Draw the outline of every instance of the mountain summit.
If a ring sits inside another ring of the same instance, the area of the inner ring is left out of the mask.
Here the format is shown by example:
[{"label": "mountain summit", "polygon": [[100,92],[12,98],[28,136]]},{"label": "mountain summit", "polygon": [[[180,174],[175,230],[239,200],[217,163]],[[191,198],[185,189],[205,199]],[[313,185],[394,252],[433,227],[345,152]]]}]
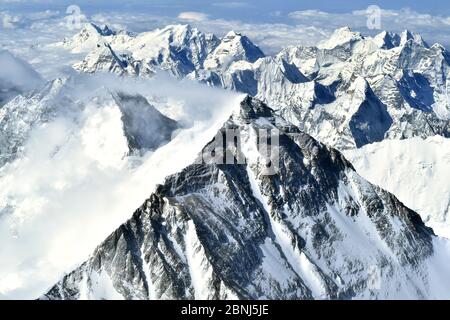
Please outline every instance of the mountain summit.
[{"label": "mountain summit", "polygon": [[[246,164],[196,163],[167,178],[133,215],[131,219],[122,225],[97,247],[85,263],[67,275],[44,295],[43,299],[232,299],[273,299],[436,298],[450,294],[450,284],[445,274],[433,272],[438,266],[434,258],[443,254],[431,229],[427,228],[417,214],[406,207],[391,194],[367,182],[356,173],[351,165],[338,151],[322,144],[278,116],[262,102],[248,97],[224,125],[221,131],[238,130],[240,137],[239,151],[246,157]],[[279,171],[273,175],[262,175],[263,166],[257,153],[258,134],[262,130],[279,130]]]},{"label": "mountain summit", "polygon": [[[341,150],[356,148],[386,139],[404,139],[418,136],[424,138],[435,134],[450,138],[450,106],[448,96],[450,73],[450,54],[441,46],[436,45],[429,47],[419,35],[406,31],[400,35],[388,32],[383,32],[374,37],[366,37],[346,27],[336,30],[330,38],[316,47],[290,46],[274,56],[267,56],[245,36],[231,30],[220,40],[212,34],[205,34],[187,25],[176,25],[126,38],[119,36],[109,36],[103,37],[109,46],[96,48],[81,62],[74,65],[75,70],[90,73],[104,71],[142,76],[150,76],[159,70],[167,70],[178,77],[189,77],[212,85],[243,92],[256,97],[274,107],[279,114],[312,136]],[[356,90],[361,83],[364,89]]]}]

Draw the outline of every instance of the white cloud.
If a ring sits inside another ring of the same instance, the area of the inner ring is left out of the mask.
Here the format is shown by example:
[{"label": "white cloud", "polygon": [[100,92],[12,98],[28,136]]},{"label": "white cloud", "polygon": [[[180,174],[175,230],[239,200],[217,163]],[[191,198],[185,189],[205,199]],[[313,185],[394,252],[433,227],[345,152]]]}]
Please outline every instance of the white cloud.
[{"label": "white cloud", "polygon": [[0,12],[0,16],[2,28],[7,29],[14,29],[20,22],[20,17],[12,15],[11,15],[8,13],[4,12]]},{"label": "white cloud", "polygon": [[396,32],[400,32],[406,29],[421,34],[426,41],[431,43],[438,42],[450,48],[450,35],[448,32],[448,26],[450,17],[420,13],[406,8],[399,10],[387,10],[380,7],[381,30],[367,30],[367,22],[368,12],[365,10],[360,10],[344,13],[331,13],[315,10],[308,10],[291,12],[289,16],[296,23],[300,23],[304,25],[310,25],[322,28],[326,33],[343,26],[348,26],[357,31],[372,35],[383,30]]},{"label": "white cloud", "polygon": [[[399,12],[394,10],[389,10],[381,9],[380,7],[380,12],[382,16],[386,17],[391,16],[398,16],[399,14]],[[368,11],[367,9],[365,10],[356,10],[352,11],[352,14],[358,16],[366,16],[368,15]]]},{"label": "white cloud", "polygon": [[59,11],[53,10],[46,10],[44,11],[33,12],[27,16],[30,20],[37,20],[46,19],[58,16],[60,13]]},{"label": "white cloud", "polygon": [[167,175],[178,172],[194,161],[201,149],[212,137],[238,105],[242,95],[185,80],[177,82],[173,77],[163,76],[147,80],[115,77],[111,75],[98,75],[77,77],[75,87],[67,92],[72,98],[92,101],[91,97],[103,86],[112,91],[138,92],[155,99],[160,107],[186,126],[175,135],[171,142],[140,158],[124,158],[127,147],[118,110],[114,103],[87,103],[84,108],[68,110],[67,105],[55,111],[50,122],[34,127],[24,147],[23,156],[1,170],[0,181],[0,296],[11,298],[36,298],[46,290],[62,276],[84,260],[101,241],[121,223],[128,219],[150,194],[157,183],[162,183]]},{"label": "white cloud", "polygon": [[[373,35],[383,30],[398,32],[408,29],[422,35],[425,40],[431,44],[438,42],[450,49],[450,34],[447,27],[450,23],[450,17],[425,14],[408,9],[394,10],[388,10],[381,8],[381,30],[368,30],[367,25],[367,11],[363,10],[341,13],[334,13],[317,10],[309,10],[297,11],[287,14],[290,19],[283,23],[248,23],[236,20],[218,19],[205,19],[190,22],[205,32],[213,32],[220,36],[231,30],[235,30],[247,35],[254,43],[258,45],[268,54],[272,54],[289,45],[314,45],[328,37],[336,29],[347,25],[355,31],[360,31],[364,34]],[[276,14],[281,15],[281,11]]]},{"label": "white cloud", "polygon": [[[314,45],[325,39],[337,28],[348,25],[356,31],[372,35],[381,30],[367,30],[365,10],[345,13],[333,13],[317,10],[306,10],[286,13],[289,18],[280,23],[250,23],[243,21],[227,19],[214,19],[201,12],[182,13],[176,17],[159,16],[146,13],[112,12],[105,14],[97,14],[90,17],[92,21],[135,32],[141,32],[150,30],[173,23],[189,23],[205,32],[213,32],[219,37],[224,35],[231,29],[245,34],[267,54],[273,54],[289,45]],[[50,49],[47,45],[71,36],[79,30],[69,30],[64,19],[64,14],[47,13],[48,17],[44,19],[45,13],[40,14],[43,18],[33,20],[25,15],[20,16],[13,29],[3,29],[0,33],[0,48],[7,49],[30,63],[42,75],[48,80],[62,73],[72,72],[70,66],[84,56],[69,54],[64,51],[54,47]],[[447,31],[450,24],[450,17],[427,15],[404,9],[395,11],[382,10],[381,28],[391,31],[400,32],[407,28],[422,35],[426,41],[430,43],[438,42],[449,48],[450,44],[450,35]]]},{"label": "white cloud", "polygon": [[310,18],[311,17],[325,17],[329,15],[328,13],[318,10],[304,10],[300,11],[295,11],[288,14],[289,17],[292,18],[301,20],[302,18],[306,17]]},{"label": "white cloud", "polygon": [[179,19],[189,21],[203,21],[207,19],[208,19],[208,15],[204,13],[198,12],[181,12],[178,16]]}]

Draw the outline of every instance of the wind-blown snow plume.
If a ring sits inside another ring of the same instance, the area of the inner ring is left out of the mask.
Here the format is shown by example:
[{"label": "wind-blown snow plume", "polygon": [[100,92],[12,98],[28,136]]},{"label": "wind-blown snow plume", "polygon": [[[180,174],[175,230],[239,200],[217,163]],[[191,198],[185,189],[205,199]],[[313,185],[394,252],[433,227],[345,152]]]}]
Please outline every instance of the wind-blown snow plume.
[{"label": "wind-blown snow plume", "polygon": [[19,93],[39,87],[43,82],[41,76],[26,62],[14,56],[9,51],[0,51],[0,106],[2,105]]},{"label": "wind-blown snow plume", "polygon": [[[245,164],[193,164],[166,179],[125,224],[112,233],[97,247],[83,264],[64,277],[41,298],[52,299],[107,299],[120,296],[126,299],[389,299],[449,298],[450,282],[443,269],[449,258],[449,241],[436,237],[415,212],[407,208],[391,194],[367,182],[356,173],[351,165],[338,151],[320,143],[274,114],[272,110],[257,100],[248,97],[241,102],[241,108],[232,114],[221,130],[239,129],[241,136],[240,150],[249,161]],[[280,168],[276,174],[268,176],[262,174],[265,166],[258,163],[257,132],[263,128],[280,130]]]},{"label": "wind-blown snow plume", "polygon": [[[106,75],[82,76],[68,80],[60,87],[53,85],[53,97],[45,104],[54,106],[46,117],[37,117],[38,121],[31,123],[29,131],[24,132],[24,142],[18,149],[14,160],[0,169],[0,284],[0,295],[9,298],[35,298],[63,274],[85,259],[88,253],[110,232],[127,218],[130,214],[152,191],[156,183],[162,182],[165,176],[175,172],[194,160],[197,153],[205,143],[209,141],[237,103],[238,95],[186,81],[179,82],[170,77],[160,76],[151,80],[120,79]],[[119,101],[113,98],[116,91],[133,95],[140,94],[146,97],[168,116],[174,118],[181,126],[172,136],[170,142],[140,156],[129,155],[129,142]],[[37,99],[36,94],[11,101],[7,106],[10,111],[19,109],[26,113],[36,110],[31,103]],[[21,99],[26,99],[31,108],[21,109]],[[50,92],[39,92],[49,98]]]}]

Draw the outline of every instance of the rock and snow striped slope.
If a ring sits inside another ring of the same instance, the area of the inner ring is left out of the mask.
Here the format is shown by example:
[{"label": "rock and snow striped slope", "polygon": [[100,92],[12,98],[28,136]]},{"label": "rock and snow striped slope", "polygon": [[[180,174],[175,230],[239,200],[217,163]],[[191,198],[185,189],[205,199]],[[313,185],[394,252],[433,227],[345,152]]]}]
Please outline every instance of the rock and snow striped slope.
[{"label": "rock and snow striped slope", "polygon": [[[133,215],[131,219],[122,225],[100,244],[85,263],[67,275],[42,297],[48,299],[104,299],[120,297],[127,299],[228,299],[238,298],[271,299],[446,298],[450,298],[450,285],[444,265],[450,258],[449,244],[447,240],[436,237],[415,212],[407,208],[391,194],[369,183],[357,174],[350,163],[337,151],[320,143],[274,114],[272,110],[256,100],[247,97],[241,104],[241,108],[226,122],[223,128],[237,128],[241,131],[242,150],[248,163],[235,165],[193,164],[167,179]],[[280,129],[280,165],[278,174],[264,177],[256,148],[258,129]]]}]

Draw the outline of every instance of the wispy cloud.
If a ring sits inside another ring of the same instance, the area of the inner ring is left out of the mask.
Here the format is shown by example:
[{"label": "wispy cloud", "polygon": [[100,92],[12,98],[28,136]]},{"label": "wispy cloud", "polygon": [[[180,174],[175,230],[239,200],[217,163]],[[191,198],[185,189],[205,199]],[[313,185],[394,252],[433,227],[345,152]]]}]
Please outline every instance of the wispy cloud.
[{"label": "wispy cloud", "polygon": [[[179,171],[194,161],[199,151],[215,134],[239,103],[243,95],[188,81],[177,81],[172,77],[161,75],[153,79],[143,79],[117,78],[112,75],[80,76],[74,81],[77,85],[68,87],[69,97],[85,103],[83,108],[58,108],[53,112],[50,120],[44,124],[37,123],[33,128],[23,149],[23,156],[1,169],[0,182],[0,296],[12,298],[36,298],[63,275],[79,263],[113,230],[130,216],[152,192],[157,183],[163,183],[165,176]],[[114,101],[107,98],[107,92],[120,90],[131,94],[140,93],[150,98],[166,114],[184,124],[169,143],[139,158],[124,157],[129,145],[124,135],[120,111]],[[91,97],[105,97],[100,104]]]},{"label": "wispy cloud", "polygon": [[208,19],[208,15],[204,13],[198,12],[181,12],[178,16],[178,17],[180,20],[191,21],[203,21]]},{"label": "wispy cloud", "polygon": [[326,17],[330,15],[328,13],[323,11],[310,9],[310,10],[295,11],[288,14],[289,17],[291,18],[300,20],[306,17],[307,18],[311,18],[311,17],[315,18],[320,17]]}]

